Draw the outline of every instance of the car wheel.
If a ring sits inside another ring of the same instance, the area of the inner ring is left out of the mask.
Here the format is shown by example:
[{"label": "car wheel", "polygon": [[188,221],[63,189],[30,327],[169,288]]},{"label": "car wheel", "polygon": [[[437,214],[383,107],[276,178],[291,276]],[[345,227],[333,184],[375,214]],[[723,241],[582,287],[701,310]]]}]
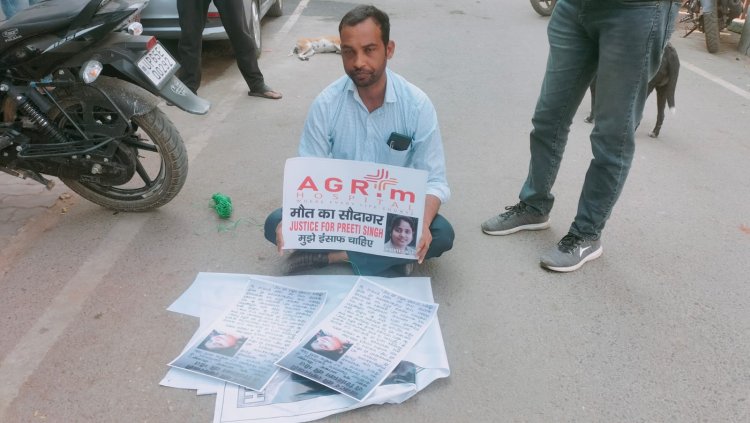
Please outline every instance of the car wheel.
[{"label": "car wheel", "polygon": [[253,37],[256,49],[256,57],[260,58],[262,50],[261,26],[259,9],[257,0],[247,0],[244,2],[245,8],[245,14],[248,20],[248,26]]},{"label": "car wheel", "polygon": [[283,12],[283,0],[276,0],[272,6],[270,8],[267,13],[268,16],[273,17],[278,17],[282,16]]}]

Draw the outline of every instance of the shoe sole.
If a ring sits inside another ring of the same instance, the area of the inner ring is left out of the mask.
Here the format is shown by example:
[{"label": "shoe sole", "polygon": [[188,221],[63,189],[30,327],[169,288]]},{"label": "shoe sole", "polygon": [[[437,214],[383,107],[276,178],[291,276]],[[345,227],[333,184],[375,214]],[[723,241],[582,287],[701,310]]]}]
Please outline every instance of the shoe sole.
[{"label": "shoe sole", "polygon": [[549,220],[545,222],[536,224],[532,224],[517,226],[513,228],[505,230],[495,231],[491,231],[483,229],[482,230],[485,234],[497,236],[509,235],[520,231],[527,230],[533,231],[540,230],[548,229],[550,226]]},{"label": "shoe sole", "polygon": [[548,265],[541,261],[540,264],[542,267],[552,271],[559,272],[571,272],[577,270],[582,267],[585,263],[595,259],[601,256],[603,252],[603,248],[601,245],[597,250],[593,252],[584,258],[579,262],[573,266],[565,267],[552,266]]}]

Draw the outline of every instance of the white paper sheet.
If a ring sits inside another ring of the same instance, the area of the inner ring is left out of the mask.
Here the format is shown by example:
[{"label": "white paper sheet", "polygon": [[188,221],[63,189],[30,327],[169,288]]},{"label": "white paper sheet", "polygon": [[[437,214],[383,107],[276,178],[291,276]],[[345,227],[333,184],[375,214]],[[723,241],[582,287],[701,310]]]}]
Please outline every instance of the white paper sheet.
[{"label": "white paper sheet", "polygon": [[255,390],[262,390],[278,369],[274,363],[298,340],[299,336],[321,309],[326,297],[326,292],[296,289],[266,281],[250,278],[241,297],[201,334],[195,342],[169,365],[175,367],[234,383]]},{"label": "white paper sheet", "polygon": [[[438,321],[435,317],[421,337],[402,360],[416,364],[416,383],[397,383],[378,387],[364,401],[359,402],[342,394],[328,392],[329,395],[321,395],[313,389],[308,391],[300,390],[299,383],[290,380],[291,374],[284,370],[277,373],[263,392],[248,391],[233,384],[222,384],[218,390],[213,423],[306,422],[372,404],[401,403],[417,393],[437,379],[449,376],[450,370]],[[347,275],[327,275],[276,277],[253,275],[210,273],[199,273],[192,285],[170,306],[168,310],[201,318],[201,322],[211,322],[242,295],[248,278],[262,279],[295,288],[322,290],[328,293],[327,301],[313,325],[333,311],[347,295],[359,277]],[[403,295],[425,302],[434,302],[429,278],[387,278],[369,277],[376,283]],[[198,375],[190,377],[171,368],[162,381],[163,385],[208,392],[217,387]]]},{"label": "white paper sheet", "polygon": [[360,278],[344,301],[306,336],[301,343],[277,362],[279,366],[317,382],[360,401],[364,400],[392,371],[423,333],[437,311],[437,304],[412,299],[398,294],[364,278]]}]

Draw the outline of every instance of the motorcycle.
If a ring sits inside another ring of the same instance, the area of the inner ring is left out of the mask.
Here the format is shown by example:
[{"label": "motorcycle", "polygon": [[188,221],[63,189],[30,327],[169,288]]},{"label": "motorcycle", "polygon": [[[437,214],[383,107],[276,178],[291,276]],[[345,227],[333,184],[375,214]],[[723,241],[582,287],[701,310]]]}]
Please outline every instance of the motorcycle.
[{"label": "motorcycle", "polygon": [[686,9],[686,15],[680,19],[680,23],[686,22],[691,24],[683,38],[688,36],[697,29],[704,33],[708,52],[715,53],[719,51],[720,41],[720,31],[724,29],[732,23],[733,19],[737,18],[741,15],[743,8],[743,4],[742,0],[707,0],[702,3],[700,0],[686,0],[681,6]]},{"label": "motorcycle", "polygon": [[136,18],[149,1],[119,0],[46,0],[20,12],[0,25],[0,171],[22,178],[30,178],[50,188],[55,183],[44,176],[53,176],[84,198],[109,209],[120,211],[143,211],[162,206],[174,198],[185,183],[188,167],[186,150],[180,134],[165,114],[157,107],[160,97],[190,114],[206,114],[210,108],[209,102],[197,96],[174,75],[180,65],[154,37],[140,35],[142,27]]},{"label": "motorcycle", "polygon": [[555,6],[556,0],[530,0],[531,6],[539,15],[544,16],[550,16]]}]

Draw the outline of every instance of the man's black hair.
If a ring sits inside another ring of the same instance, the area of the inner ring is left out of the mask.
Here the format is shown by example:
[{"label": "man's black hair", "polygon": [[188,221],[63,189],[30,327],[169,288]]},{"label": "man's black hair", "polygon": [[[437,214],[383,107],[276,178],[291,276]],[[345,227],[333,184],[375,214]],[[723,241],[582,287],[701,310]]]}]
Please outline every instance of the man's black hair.
[{"label": "man's black hair", "polygon": [[339,33],[341,33],[342,28],[345,26],[355,26],[371,17],[381,30],[381,37],[385,46],[387,46],[389,41],[390,25],[389,18],[387,14],[372,5],[360,5],[349,11],[342,19],[339,25]]}]

